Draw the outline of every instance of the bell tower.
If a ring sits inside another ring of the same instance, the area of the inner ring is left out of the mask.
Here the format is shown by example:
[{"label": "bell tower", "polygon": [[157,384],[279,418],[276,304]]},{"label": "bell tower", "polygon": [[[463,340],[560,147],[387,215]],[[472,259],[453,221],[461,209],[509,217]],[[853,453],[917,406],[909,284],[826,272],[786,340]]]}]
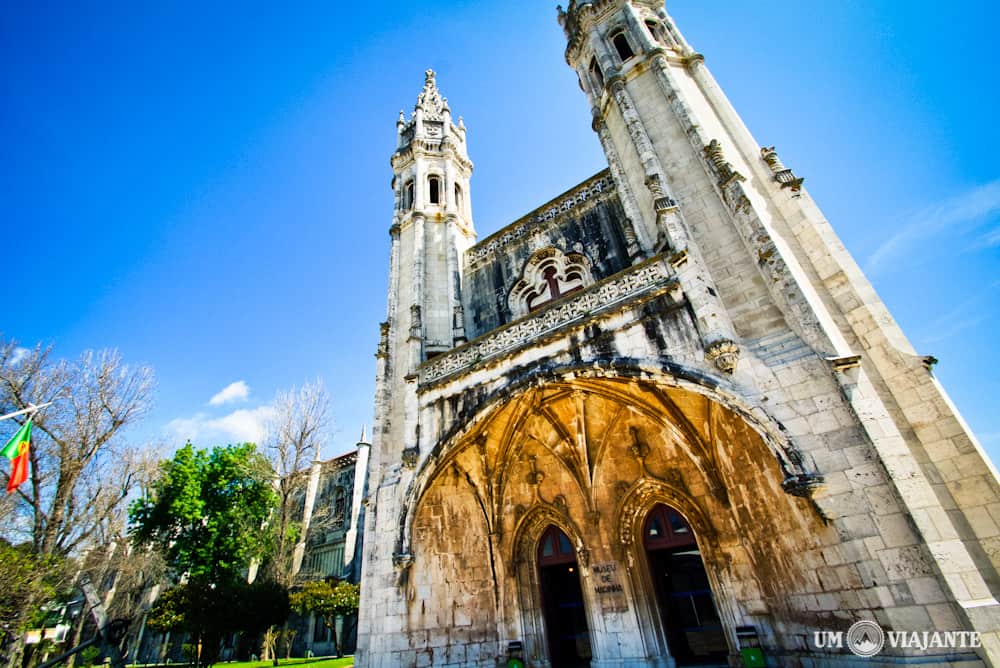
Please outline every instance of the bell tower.
[{"label": "bell tower", "polygon": [[380,459],[378,466],[397,465],[406,452],[419,451],[419,431],[416,412],[416,371],[421,363],[466,341],[461,294],[462,255],[476,240],[471,214],[470,182],[473,166],[467,154],[466,129],[460,116],[455,125],[448,102],[438,91],[434,70],[426,70],[424,85],[409,120],[401,110],[397,123],[397,148],[391,157],[394,210],[390,232],[391,240],[387,319],[382,325],[377,357],[376,420],[373,451]]},{"label": "bell tower", "polygon": [[[375,418],[369,462],[369,508],[365,518],[365,580],[392,586],[396,565],[407,562],[408,555],[397,553],[393,521],[378,518],[394,518],[401,512],[402,490],[412,481],[414,464],[422,448],[417,388],[420,363],[466,342],[461,293],[462,255],[476,240],[471,211],[470,183],[473,167],[467,152],[466,129],[460,116],[455,124],[448,102],[438,91],[435,71],[426,70],[424,84],[409,119],[401,110],[397,122],[397,147],[391,158],[394,207],[390,233],[390,269],[386,320],[380,325],[380,339],[376,355]],[[362,653],[369,642],[378,646],[382,619],[374,610],[371,587],[361,589],[364,601],[359,642]]]},{"label": "bell tower", "polygon": [[572,1],[566,11],[559,7],[559,18],[567,37],[566,61],[573,67],[592,107],[592,126],[599,137],[624,206],[629,213],[647,255],[666,252],[695,315],[706,358],[728,375],[735,371],[740,355],[732,322],[721,301],[713,276],[675,192],[678,185],[670,177],[668,168],[678,162],[667,147],[669,139],[656,134],[665,125],[659,120],[671,108],[671,96],[676,100],[669,77],[667,59],[677,60],[690,57],[662,8],[662,0]]},{"label": "bell tower", "polygon": [[396,300],[390,304],[390,322],[398,325],[397,332],[405,332],[407,355],[406,366],[411,370],[426,359],[449,349],[465,340],[461,302],[460,257],[475,241],[469,193],[473,166],[468,157],[465,126],[461,118],[454,125],[448,103],[438,90],[434,70],[426,70],[425,82],[409,121],[401,110],[397,123],[398,143],[391,160],[395,206],[391,235],[394,261],[390,289],[396,291]]},{"label": "bell tower", "polygon": [[409,120],[401,110],[397,123],[397,148],[390,160],[393,172],[394,211],[390,232],[391,240],[387,319],[382,325],[377,357],[376,418],[373,447],[378,466],[396,465],[410,452],[420,451],[416,410],[417,367],[426,360],[466,341],[461,294],[462,255],[477,240],[471,217],[470,182],[473,166],[467,154],[466,131],[462,118],[453,124],[450,107],[437,88],[435,71],[426,70],[424,85]]},{"label": "bell tower", "polygon": [[462,255],[476,240],[471,213],[470,182],[473,166],[467,154],[466,129],[460,116],[455,125],[448,102],[438,91],[434,70],[426,70],[424,85],[409,120],[401,110],[397,123],[397,148],[390,160],[393,172],[394,211],[390,232],[391,240],[387,319],[382,325],[377,356],[376,419],[373,448],[377,467],[397,465],[407,452],[419,452],[419,439],[416,410],[416,371],[421,363],[466,341],[461,294]]}]

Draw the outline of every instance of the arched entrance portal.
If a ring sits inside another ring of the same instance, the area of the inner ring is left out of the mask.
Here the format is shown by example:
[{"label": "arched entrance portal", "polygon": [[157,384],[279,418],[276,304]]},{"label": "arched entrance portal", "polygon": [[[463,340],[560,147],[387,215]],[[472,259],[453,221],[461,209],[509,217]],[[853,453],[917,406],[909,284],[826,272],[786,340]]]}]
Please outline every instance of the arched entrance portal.
[{"label": "arched entrance portal", "polygon": [[[826,528],[811,505],[783,490],[782,483],[800,470],[790,464],[781,434],[729,396],[701,393],[698,387],[676,376],[660,382],[629,377],[591,376],[580,374],[498,393],[464,423],[463,430],[439,442],[415,477],[406,501],[407,517],[399,526],[399,583],[407,588],[409,633],[439,634],[461,623],[465,651],[491,657],[505,641],[522,641],[526,663],[539,666],[580,664],[592,652],[594,665],[671,665],[673,654],[684,664],[737,662],[735,627],[747,621],[742,609],[767,613],[766,599],[808,584],[799,551],[814,549]],[[660,503],[677,511],[672,534],[670,513],[660,516],[658,533],[647,540],[649,514]],[[548,548],[543,536],[554,526],[562,530],[570,545],[555,534]],[[740,523],[735,508],[755,519]],[[575,611],[576,628],[563,624],[573,619],[564,610]],[[679,612],[669,610],[681,600],[688,606]],[[728,643],[731,655],[719,661]]]},{"label": "arched entrance portal", "polygon": [[643,525],[643,538],[652,580],[670,652],[679,666],[689,666],[725,663],[728,651],[725,635],[712,595],[706,571],[691,527],[679,512],[660,503],[650,511]]},{"label": "arched entrance portal", "polygon": [[558,527],[550,526],[543,534],[539,543],[537,556],[543,613],[547,632],[550,662],[553,668],[574,668],[578,666],[589,666],[591,651],[589,632],[575,551],[568,537]]}]

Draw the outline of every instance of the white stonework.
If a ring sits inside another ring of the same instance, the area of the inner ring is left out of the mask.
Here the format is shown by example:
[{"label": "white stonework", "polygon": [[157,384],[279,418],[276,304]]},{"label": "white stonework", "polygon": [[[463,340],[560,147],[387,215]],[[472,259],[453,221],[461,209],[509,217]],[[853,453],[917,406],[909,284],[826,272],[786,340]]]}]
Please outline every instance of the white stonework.
[{"label": "white stonework", "polygon": [[[802,177],[751,136],[703,63],[657,0],[573,0],[559,16],[567,37],[566,58],[585,90],[609,168],[478,244],[472,223],[467,138],[429,72],[411,119],[400,114],[394,169],[388,309],[377,353],[376,410],[369,469],[357,666],[498,665],[512,643],[522,643],[527,665],[558,666],[538,541],[555,525],[573,543],[586,627],[573,650],[594,666],[676,666],[705,649],[680,639],[651,575],[655,554],[643,524],[661,504],[675,510],[694,534],[720,628],[721,664],[740,665],[738,630],[753,626],[770,666],[1000,665],[1000,503],[997,473],[931,373],[932,360],[917,355],[804,188]],[[979,649],[891,648],[870,659],[813,643],[815,631],[842,631],[864,617],[895,631],[977,631],[983,644]],[[614,587],[596,586],[611,571]]]}]

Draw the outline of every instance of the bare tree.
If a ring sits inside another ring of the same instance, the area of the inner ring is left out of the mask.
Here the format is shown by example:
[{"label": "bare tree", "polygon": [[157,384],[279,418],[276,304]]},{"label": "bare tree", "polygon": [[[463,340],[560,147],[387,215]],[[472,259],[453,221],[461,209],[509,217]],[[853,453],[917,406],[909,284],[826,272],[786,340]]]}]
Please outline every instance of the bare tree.
[{"label": "bare tree", "polygon": [[[144,633],[144,620],[160,589],[167,581],[166,566],[160,553],[149,546],[135,547],[127,534],[127,504],[118,504],[117,510],[95,528],[88,547],[78,560],[77,579],[86,578],[96,586],[108,618],[129,620],[129,626],[126,636],[132,654],[136,651]],[[126,473],[131,476],[133,489],[147,489],[160,472],[160,449],[156,448],[125,449],[122,458],[116,465],[119,478]],[[84,610],[78,618],[67,646],[76,646],[82,639],[82,631],[89,617]],[[67,668],[73,668],[77,656],[67,659]]]},{"label": "bare tree", "polygon": [[[51,349],[39,345],[29,351],[13,341],[0,340],[0,412],[7,413],[50,400],[54,404],[34,414],[30,453],[30,477],[12,496],[13,506],[0,529],[0,536],[13,544],[28,544],[40,563],[72,557],[104,539],[113,527],[123,526],[126,499],[139,482],[141,455],[122,441],[122,431],[148,412],[154,377],[150,368],[126,366],[115,351],[86,352],[75,362],[51,360]],[[12,664],[20,655],[19,645],[6,652]],[[11,421],[22,425],[28,416],[19,416]],[[26,619],[13,620],[18,628]]]},{"label": "bare tree", "polygon": [[276,476],[275,485],[280,498],[276,521],[275,550],[269,569],[271,577],[285,586],[291,586],[300,565],[310,513],[303,514],[306,499],[310,467],[318,457],[320,445],[325,438],[330,423],[328,394],[322,382],[318,380],[278,394],[275,400],[273,417],[268,426],[265,441],[266,451],[272,462]]}]

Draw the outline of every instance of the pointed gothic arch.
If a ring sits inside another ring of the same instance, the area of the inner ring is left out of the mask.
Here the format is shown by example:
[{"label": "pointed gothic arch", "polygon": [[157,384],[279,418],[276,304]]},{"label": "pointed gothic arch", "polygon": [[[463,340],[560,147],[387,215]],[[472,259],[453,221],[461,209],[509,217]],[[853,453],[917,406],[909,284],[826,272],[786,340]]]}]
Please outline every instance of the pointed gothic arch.
[{"label": "pointed gothic arch", "polygon": [[705,513],[698,502],[678,487],[656,480],[647,479],[636,482],[622,497],[616,511],[619,547],[622,558],[635,566],[629,570],[630,585],[635,593],[635,602],[643,635],[652,645],[651,649],[661,656],[673,656],[655,586],[651,578],[649,558],[644,543],[644,528],[650,516],[659,505],[677,511],[692,529],[694,540],[700,554],[731,653],[734,656],[739,645],[734,633],[739,618],[720,575],[727,571],[732,558],[726,547],[720,544],[719,535],[709,515]]},{"label": "pointed gothic arch", "polygon": [[[630,615],[647,657],[671,656],[641,539],[643,518],[659,502],[679,511],[694,530],[727,637],[746,618],[734,610],[738,600],[763,601],[760,581],[732,571],[731,562],[760,564],[783,546],[767,541],[757,548],[741,548],[740,537],[773,536],[809,523],[818,532],[823,526],[812,508],[786,493],[779,484],[789,473],[788,457],[769,447],[767,423],[721,385],[711,385],[702,378],[640,368],[587,366],[531,373],[483,401],[421,458],[405,497],[397,543],[402,581],[424,578],[427,571],[461,573],[461,579],[492,583],[494,600],[482,599],[498,623],[498,641],[523,640],[527,659],[545,665],[548,648],[536,556],[539,538],[548,526],[556,526],[571,538],[578,554],[588,626],[596,635],[609,606]],[[460,493],[466,500],[449,512],[463,525],[482,526],[471,543],[456,544],[444,528],[414,530],[414,517],[431,517],[440,511],[426,509],[428,497],[443,508],[441,499]],[[610,558],[620,566],[620,599],[610,600],[593,586],[592,561],[606,567]],[[711,443],[731,442],[716,458],[699,460],[694,421],[704,422],[698,429],[718,428]],[[447,554],[461,554],[466,563],[488,564],[492,571],[441,570]],[[753,506],[759,514],[759,530],[743,524],[739,509]],[[738,491],[737,504],[729,505],[729,495],[716,493],[719,487]],[[745,493],[752,485],[759,500],[750,505]],[[795,555],[781,552],[780,557],[791,570]],[[740,458],[735,468],[723,458]],[[447,584],[461,593],[465,584]]]},{"label": "pointed gothic arch", "polygon": [[399,520],[395,553],[406,554],[410,552],[413,517],[422,497],[446,467],[462,443],[473,443],[486,436],[490,429],[490,421],[501,406],[521,403],[531,388],[552,384],[570,377],[578,381],[592,380],[599,382],[617,379],[668,388],[674,388],[701,395],[732,412],[759,436],[787,480],[808,479],[812,476],[796,446],[789,440],[786,432],[761,405],[749,402],[725,384],[714,382],[699,371],[671,362],[640,364],[612,364],[598,361],[584,366],[566,365],[554,368],[539,368],[523,375],[503,390],[491,393],[466,420],[457,423],[418,461],[419,467],[407,487]]},{"label": "pointed gothic arch", "polygon": [[[567,536],[575,549],[577,562],[584,570],[589,564],[589,553],[585,546],[582,532],[575,522],[560,509],[549,504],[539,503],[524,512],[518,520],[511,542],[511,567],[510,576],[514,583],[518,601],[518,620],[524,644],[525,656],[534,664],[547,664],[549,641],[548,634],[543,618],[542,584],[537,561],[537,555],[540,542],[549,527],[554,527]],[[585,595],[585,605],[589,614],[592,608],[592,602],[588,602]]]}]

